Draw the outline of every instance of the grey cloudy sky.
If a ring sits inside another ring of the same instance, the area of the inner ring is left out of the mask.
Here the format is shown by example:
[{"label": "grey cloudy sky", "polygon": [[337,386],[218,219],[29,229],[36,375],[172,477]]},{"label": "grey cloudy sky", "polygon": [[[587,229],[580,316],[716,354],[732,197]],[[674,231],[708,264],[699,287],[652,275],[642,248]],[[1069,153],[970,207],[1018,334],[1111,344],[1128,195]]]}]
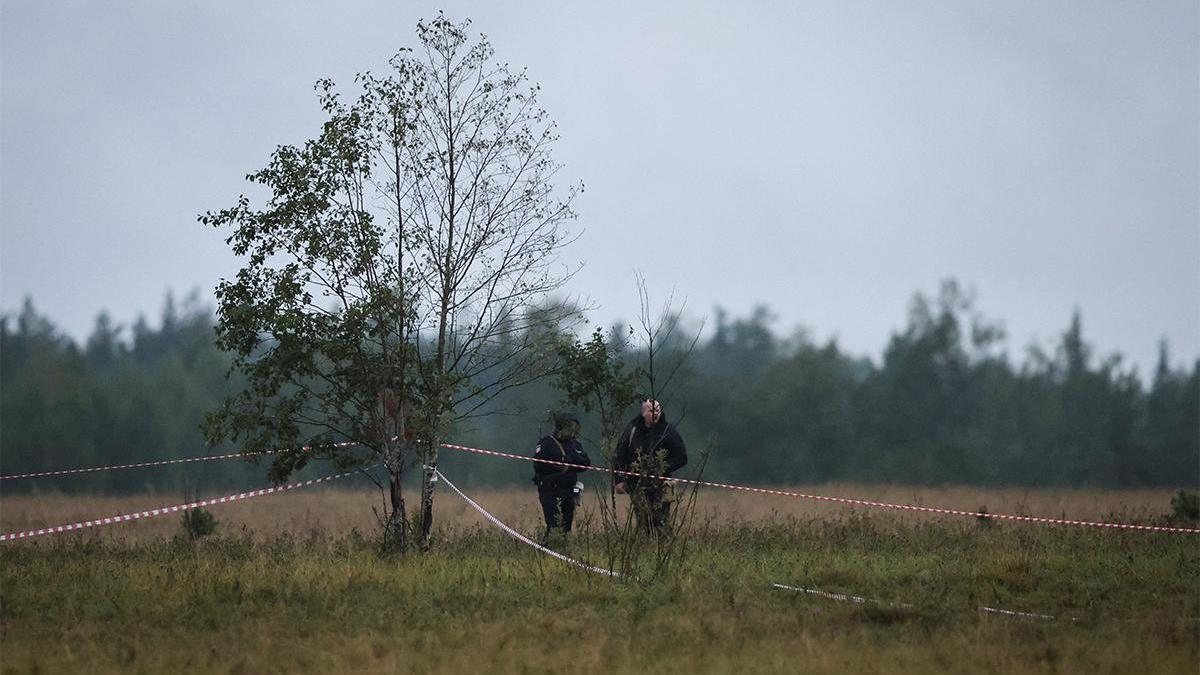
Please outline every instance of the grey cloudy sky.
[{"label": "grey cloudy sky", "polygon": [[570,289],[598,304],[597,321],[634,317],[637,300],[632,268],[641,267],[654,294],[685,296],[696,319],[719,304],[739,315],[764,302],[778,315],[781,334],[803,324],[820,340],[833,336],[851,353],[877,355],[904,320],[909,296],[952,276],[977,290],[979,309],[1007,325],[1009,352],[1019,361],[1032,340],[1051,348],[1078,306],[1087,336],[1103,354],[1120,350],[1146,370],[1153,366],[1158,338],[1168,337],[1177,363],[1200,353],[1200,11],[1194,0],[1142,3],[1081,1],[807,2],[441,2],[337,2],[315,7],[293,2],[60,2],[1,0],[0,39],[0,310],[14,311],[25,296],[75,338],[85,338],[102,308],[127,325],[141,312],[156,318],[166,292],[200,288],[207,299],[218,279],[238,269],[218,233],[195,223],[198,212],[230,205],[277,144],[301,142],[317,133],[321,119],[311,84],[330,76],[349,90],[354,72],[380,69],[399,47],[415,44],[414,21],[443,9],[490,36],[500,59],[528,68],[563,136],[555,157],[566,164],[562,177],[588,185],[578,207],[583,235],[567,255],[586,264]]}]

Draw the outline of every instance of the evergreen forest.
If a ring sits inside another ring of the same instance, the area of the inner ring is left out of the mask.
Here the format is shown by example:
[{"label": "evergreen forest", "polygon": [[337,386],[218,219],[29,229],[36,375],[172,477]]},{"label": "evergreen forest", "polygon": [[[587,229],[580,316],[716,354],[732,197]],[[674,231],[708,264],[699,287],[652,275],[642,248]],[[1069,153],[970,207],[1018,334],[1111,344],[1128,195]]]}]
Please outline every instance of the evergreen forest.
[{"label": "evergreen forest", "polygon": [[[879,360],[844,352],[835,341],[816,342],[803,330],[781,337],[768,307],[756,307],[748,316],[732,317],[718,307],[702,333],[682,318],[670,341],[656,346],[655,360],[682,364],[656,393],[686,440],[693,460],[682,475],[694,475],[706,453],[705,478],[754,484],[791,485],[837,481],[876,483],[1195,488],[1200,482],[1200,358],[1185,369],[1175,365],[1164,341],[1152,372],[1140,373],[1117,354],[1100,354],[1086,338],[1081,313],[1069,316],[1050,349],[1027,347],[1018,359],[1009,353],[1000,324],[983,317],[957,283],[948,280],[934,297],[918,293],[910,299],[906,327],[890,336]],[[238,452],[237,447],[207,447],[198,428],[206,413],[243,384],[236,375],[228,376],[230,358],[213,346],[213,312],[193,294],[180,304],[169,294],[156,327],[141,318],[127,329],[101,313],[84,345],[69,339],[27,299],[21,310],[0,320],[0,465],[3,475]],[[265,464],[234,460],[68,476],[4,485],[6,491],[58,490],[121,493],[251,487],[265,485]],[[501,396],[452,439],[467,445],[528,454],[563,404],[552,380],[543,380]],[[529,465],[447,451],[441,456],[444,470],[475,485],[529,482]],[[584,414],[584,440],[599,464],[595,424]],[[633,364],[645,364],[647,352],[634,338],[624,356]],[[625,337],[637,331],[615,325],[604,334]],[[329,474],[330,467],[312,466],[302,476]]]}]

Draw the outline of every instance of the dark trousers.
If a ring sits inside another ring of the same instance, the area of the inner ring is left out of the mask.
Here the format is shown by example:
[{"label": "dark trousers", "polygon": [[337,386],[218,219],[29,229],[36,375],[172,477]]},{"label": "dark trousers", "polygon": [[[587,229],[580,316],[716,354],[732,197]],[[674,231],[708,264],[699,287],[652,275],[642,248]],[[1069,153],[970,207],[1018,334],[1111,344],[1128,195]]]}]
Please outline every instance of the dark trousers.
[{"label": "dark trousers", "polygon": [[554,528],[559,528],[566,533],[571,531],[575,510],[574,496],[572,490],[547,490],[539,489],[538,495],[547,527],[547,533]]},{"label": "dark trousers", "polygon": [[659,531],[667,526],[670,519],[671,502],[663,484],[655,481],[638,484],[630,494],[632,507],[640,530],[649,533]]}]

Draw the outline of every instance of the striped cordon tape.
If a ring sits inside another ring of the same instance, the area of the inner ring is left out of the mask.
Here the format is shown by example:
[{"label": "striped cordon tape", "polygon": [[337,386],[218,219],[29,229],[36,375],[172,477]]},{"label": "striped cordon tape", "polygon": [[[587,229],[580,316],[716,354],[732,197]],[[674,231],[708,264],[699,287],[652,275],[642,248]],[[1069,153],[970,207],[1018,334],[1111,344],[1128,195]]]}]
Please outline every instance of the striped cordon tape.
[{"label": "striped cordon tape", "polygon": [[76,474],[105,471],[178,464],[234,458],[249,456],[271,454],[273,451],[258,453],[233,453],[221,455],[204,456],[167,460],[163,460],[95,467],[16,474],[0,476],[0,480],[10,480]]},{"label": "striped cordon tape", "polygon": [[543,463],[571,468],[603,471],[617,475],[663,480],[679,483],[733,490],[761,494],[765,494],[832,503],[925,513],[1056,525],[1089,527],[1109,529],[1148,531],[1190,534],[1200,534],[1200,529],[1190,528],[1102,522],[994,513],[984,513],[961,510],[906,504],[899,504],[832,496],[809,494],[790,491],[654,475],[602,467],[594,467],[451,444],[442,444],[442,447],[484,455]]},{"label": "striped cordon tape", "polygon": [[238,501],[260,496],[284,492],[338,479],[356,473],[352,471],[335,475],[279,486],[267,488],[173,506],[163,507],[127,514],[121,514],[113,516],[51,527],[12,533],[0,534],[0,542],[26,539],[44,535],[66,532],[160,516],[201,507]]},{"label": "striped cordon tape", "polygon": [[[805,493],[724,483],[661,476],[601,467],[587,466],[453,444],[441,444],[447,448],[484,455],[542,463],[572,468],[597,470],[614,474],[664,480],[680,483],[842,504],[937,514],[1045,524],[1127,530],[1151,531],[1190,534],[1200,534],[1200,529],[1078,520],[979,512],[906,504],[900,504]],[[73,474],[244,457],[250,455],[267,455],[280,451],[266,451],[261,453],[238,453],[85,468],[0,476],[0,480]],[[53,533],[113,522],[119,522],[162,514],[147,512],[145,514],[127,515],[52,528]],[[304,486],[304,483],[270,489],[262,494]],[[335,447],[348,447],[358,444],[353,442],[337,443]],[[0,535],[0,542],[16,538],[15,535]],[[229,501],[247,496],[237,495],[222,499]],[[176,512],[185,506],[173,507]],[[334,477],[327,477],[318,481],[330,480]],[[243,495],[259,496],[250,492]],[[27,537],[38,535],[25,533]],[[36,531],[41,535],[48,532]]]},{"label": "striped cordon tape", "polygon": [[[7,475],[0,475],[0,480],[23,479],[76,474],[105,471],[180,464],[257,456],[272,455],[280,451],[270,451],[224,454],[142,462],[126,464],[27,473]],[[352,442],[334,444],[334,447],[348,447],[360,444]],[[311,446],[304,446],[300,450],[310,450]]]}]

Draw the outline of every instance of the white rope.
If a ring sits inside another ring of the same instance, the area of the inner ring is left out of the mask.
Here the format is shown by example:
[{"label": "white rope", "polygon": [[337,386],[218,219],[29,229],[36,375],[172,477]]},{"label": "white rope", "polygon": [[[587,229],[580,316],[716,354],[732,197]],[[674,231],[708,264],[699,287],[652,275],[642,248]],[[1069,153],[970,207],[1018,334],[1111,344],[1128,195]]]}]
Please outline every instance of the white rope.
[{"label": "white rope", "polygon": [[910,608],[915,606],[905,603],[884,602],[859,596],[826,592],[821,590],[790,586],[777,583],[772,583],[772,587],[796,592],[800,592],[825,598],[845,602],[852,602],[858,604],[872,603],[879,604],[884,604],[895,607],[903,607]]},{"label": "white rope", "polygon": [[544,553],[568,563],[594,573],[612,577],[621,577],[619,573],[600,567],[594,566],[567,556],[539,544],[527,537],[501,521],[461,491],[439,470],[435,469],[435,474],[441,477],[445,484],[460,496],[471,506],[488,520],[511,536],[528,545]]},{"label": "white rope", "polygon": [[1055,620],[1056,617],[1049,615],[1008,610],[983,606],[978,609],[984,612],[993,613],[1010,616],[1034,618],[1049,620]]},{"label": "white rope", "polygon": [[[833,593],[807,588],[790,586],[778,583],[772,583],[773,587],[784,590],[804,593],[842,602],[852,602],[858,604],[872,603],[883,604],[894,607],[902,607],[911,608],[915,605],[904,603],[885,602],[853,595]],[[1044,614],[1016,611],[983,606],[978,607],[983,612],[1008,616],[1032,618],[1047,620],[1056,620],[1057,617]],[[1072,622],[1078,620],[1073,618]]]}]

